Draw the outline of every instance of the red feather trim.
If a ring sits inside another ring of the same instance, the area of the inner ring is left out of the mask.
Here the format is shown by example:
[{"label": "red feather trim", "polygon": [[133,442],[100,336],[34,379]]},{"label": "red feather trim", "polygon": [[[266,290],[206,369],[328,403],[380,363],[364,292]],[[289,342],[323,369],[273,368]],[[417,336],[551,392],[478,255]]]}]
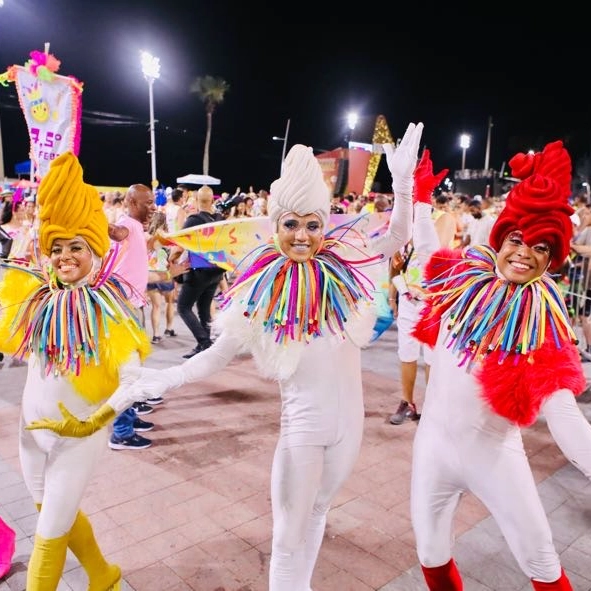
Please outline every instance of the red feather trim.
[{"label": "red feather trim", "polygon": [[[433,308],[433,301],[428,296],[428,291],[424,304],[420,312],[419,318],[415,326],[411,332],[411,336],[423,343],[431,347],[435,346],[440,328],[441,312]],[[464,258],[463,250],[457,249],[442,248],[434,252],[425,265],[423,276],[425,281],[429,281],[440,277],[451,270],[458,261]],[[439,291],[442,287],[433,288],[434,291]]]},{"label": "red feather trim", "polygon": [[426,263],[423,272],[423,277],[426,282],[438,278],[452,267],[456,263],[463,258],[463,250],[457,249],[442,248],[434,252]]},{"label": "red feather trim", "polygon": [[553,340],[548,340],[544,346],[528,355],[510,355],[502,364],[498,363],[500,352],[496,351],[486,357],[483,364],[474,373],[482,388],[481,396],[494,412],[521,426],[529,426],[536,420],[542,403],[557,390],[565,388],[570,390],[577,396],[586,388],[586,379],[581,366],[578,349],[572,343],[563,343],[559,349]]}]

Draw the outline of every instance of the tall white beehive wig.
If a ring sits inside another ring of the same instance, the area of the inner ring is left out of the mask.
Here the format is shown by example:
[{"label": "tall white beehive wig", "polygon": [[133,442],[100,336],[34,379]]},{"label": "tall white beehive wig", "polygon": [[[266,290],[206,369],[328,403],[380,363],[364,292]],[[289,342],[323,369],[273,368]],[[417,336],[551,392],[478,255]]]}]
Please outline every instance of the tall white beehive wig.
[{"label": "tall white beehive wig", "polygon": [[290,150],[284,162],[281,176],[271,184],[268,202],[268,212],[274,230],[277,230],[278,222],[282,215],[288,212],[293,212],[301,216],[312,214],[318,214],[326,231],[330,212],[330,192],[324,180],[320,164],[314,155],[311,147],[295,144]]}]

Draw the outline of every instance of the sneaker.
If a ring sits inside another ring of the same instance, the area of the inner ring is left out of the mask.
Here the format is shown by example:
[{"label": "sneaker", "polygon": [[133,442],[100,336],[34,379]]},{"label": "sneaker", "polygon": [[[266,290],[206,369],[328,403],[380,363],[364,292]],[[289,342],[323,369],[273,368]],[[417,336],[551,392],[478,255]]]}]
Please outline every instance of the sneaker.
[{"label": "sneaker", "polygon": [[201,347],[201,345],[196,346],[196,347],[186,354],[182,356],[185,359],[189,359],[193,357],[195,355],[203,350]]},{"label": "sneaker", "polygon": [[151,431],[154,427],[154,423],[146,421],[143,421],[143,420],[139,418],[135,418],[133,425],[134,431],[139,432],[144,432]]},{"label": "sneaker", "polygon": [[144,415],[149,414],[154,411],[153,407],[148,404],[141,402],[136,402],[132,405],[137,415]]},{"label": "sneaker", "polygon": [[159,396],[158,397],[150,398],[145,401],[146,403],[147,404],[151,406],[158,405],[164,402],[164,401],[163,397]]},{"label": "sneaker", "polygon": [[151,343],[154,344],[160,343],[162,341],[162,337],[160,336],[153,336],[151,340]]},{"label": "sneaker", "polygon": [[204,343],[200,343],[191,351],[183,356],[183,358],[188,359],[192,357],[198,353],[203,351],[209,348],[213,345],[213,341],[209,340],[208,341]]},{"label": "sneaker", "polygon": [[175,329],[166,329],[164,332],[165,336],[176,337],[177,335],[177,333],[173,330]]},{"label": "sneaker", "polygon": [[152,445],[152,441],[136,433],[130,437],[125,439],[121,439],[112,434],[108,444],[109,448],[114,450],[133,449],[139,450],[148,448]]},{"label": "sneaker", "polygon": [[409,403],[402,399],[395,414],[390,417],[389,422],[394,425],[400,425],[406,420],[416,421],[420,420],[420,414],[417,412],[415,403]]}]

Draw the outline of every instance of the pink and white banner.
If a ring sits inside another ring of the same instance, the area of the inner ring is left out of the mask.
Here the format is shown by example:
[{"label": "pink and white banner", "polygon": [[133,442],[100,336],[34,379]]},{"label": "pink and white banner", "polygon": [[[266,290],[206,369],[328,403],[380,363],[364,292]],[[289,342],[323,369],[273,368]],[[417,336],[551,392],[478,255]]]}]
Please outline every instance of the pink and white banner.
[{"label": "pink and white banner", "polygon": [[36,180],[41,180],[49,169],[51,161],[64,152],[70,151],[78,155],[80,143],[81,113],[81,98],[82,84],[74,78],[53,74],[49,79],[38,77],[30,68],[15,66],[13,71],[14,79],[18,94],[20,105],[25,117],[30,137],[30,156],[34,164]]}]

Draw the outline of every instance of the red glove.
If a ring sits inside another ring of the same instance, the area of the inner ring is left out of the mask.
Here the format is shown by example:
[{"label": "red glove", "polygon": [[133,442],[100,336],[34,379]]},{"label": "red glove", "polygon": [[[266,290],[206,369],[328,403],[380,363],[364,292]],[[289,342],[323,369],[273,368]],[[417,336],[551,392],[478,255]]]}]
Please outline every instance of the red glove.
[{"label": "red glove", "polygon": [[420,202],[430,204],[432,193],[449,171],[447,168],[440,171],[437,175],[433,175],[433,164],[430,158],[430,151],[425,149],[418,164],[415,169],[414,174],[413,203]]}]

